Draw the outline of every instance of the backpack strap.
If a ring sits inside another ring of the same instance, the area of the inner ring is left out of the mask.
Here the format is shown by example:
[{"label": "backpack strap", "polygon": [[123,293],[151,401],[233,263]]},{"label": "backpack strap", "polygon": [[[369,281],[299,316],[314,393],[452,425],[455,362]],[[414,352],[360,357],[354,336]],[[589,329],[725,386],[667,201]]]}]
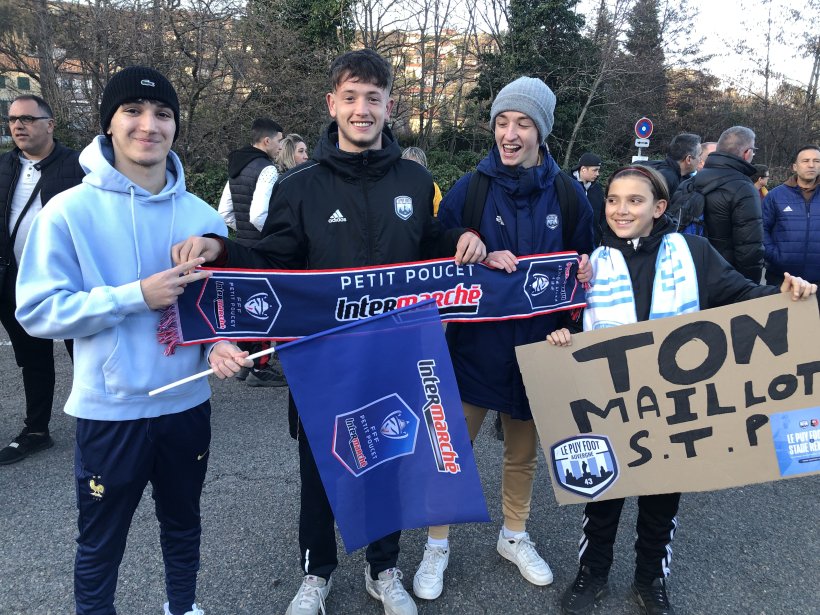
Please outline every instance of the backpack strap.
[{"label": "backpack strap", "polygon": [[564,171],[560,171],[555,179],[555,186],[561,214],[563,249],[568,250],[571,243],[577,226],[578,214],[578,196],[574,186],[576,180],[567,175]]},{"label": "backpack strap", "polygon": [[465,228],[469,228],[477,231],[480,229],[480,225],[483,214],[490,185],[490,177],[476,170],[471,176],[469,182],[464,206],[462,216],[462,223]]}]

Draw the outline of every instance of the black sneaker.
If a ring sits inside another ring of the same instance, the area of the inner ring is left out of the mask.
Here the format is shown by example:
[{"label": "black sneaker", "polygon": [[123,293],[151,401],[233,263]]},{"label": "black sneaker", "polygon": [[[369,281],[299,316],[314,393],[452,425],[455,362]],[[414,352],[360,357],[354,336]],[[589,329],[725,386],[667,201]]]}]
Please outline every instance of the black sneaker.
[{"label": "black sneaker", "polygon": [[253,368],[249,373],[245,381],[247,386],[256,387],[280,387],[287,386],[287,382],[280,366],[268,365],[260,369]]},{"label": "black sneaker", "polygon": [[642,614],[647,615],[674,615],[674,610],[670,604],[666,591],[666,581],[662,578],[656,578],[648,585],[633,581],[631,588],[631,593],[640,608]]},{"label": "black sneaker", "polygon": [[608,577],[594,575],[588,566],[581,566],[574,582],[564,593],[561,600],[562,614],[567,615],[580,615],[592,613],[595,608],[596,602],[603,598],[608,592]]},{"label": "black sneaker", "polygon": [[245,381],[250,371],[250,368],[242,367],[238,373],[236,374],[235,379],[241,381]]},{"label": "black sneaker", "polygon": [[22,432],[6,447],[0,450],[0,465],[9,465],[20,461],[30,455],[39,451],[47,449],[53,446],[54,442],[48,433],[42,434],[28,434],[28,428],[24,428]]}]

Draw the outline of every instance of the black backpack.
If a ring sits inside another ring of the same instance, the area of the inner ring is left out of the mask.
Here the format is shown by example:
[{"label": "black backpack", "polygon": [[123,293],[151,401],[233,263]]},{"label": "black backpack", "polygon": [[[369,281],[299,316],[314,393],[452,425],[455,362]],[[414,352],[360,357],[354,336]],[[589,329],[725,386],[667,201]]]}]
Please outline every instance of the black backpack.
[{"label": "black backpack", "polygon": [[695,176],[687,179],[682,182],[671,198],[667,213],[673,220],[676,225],[677,232],[701,236],[705,236],[704,221],[705,196],[726,182],[724,178],[717,178],[699,190],[695,185]]},{"label": "black backpack", "polygon": [[[578,213],[578,197],[574,187],[576,181],[564,172],[560,170],[555,179],[555,185],[561,214],[563,249],[568,250],[577,225]],[[478,171],[474,171],[469,181],[462,218],[462,224],[467,228],[479,230],[490,185],[490,177]]]}]

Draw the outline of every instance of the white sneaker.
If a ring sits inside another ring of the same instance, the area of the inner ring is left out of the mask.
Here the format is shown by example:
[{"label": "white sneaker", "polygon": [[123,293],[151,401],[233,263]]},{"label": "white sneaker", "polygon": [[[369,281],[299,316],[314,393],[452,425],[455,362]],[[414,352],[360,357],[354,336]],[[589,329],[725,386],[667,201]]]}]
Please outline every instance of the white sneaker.
[{"label": "white sneaker", "polygon": [[[200,609],[195,602],[192,606],[190,611],[188,611],[183,615],[204,615],[204,610]],[[164,615],[172,615],[172,614],[169,608],[169,604],[167,601],[164,605]]]},{"label": "white sneaker", "polygon": [[537,552],[534,544],[531,540],[528,533],[524,532],[519,538],[505,538],[502,530],[499,534],[497,549],[500,555],[518,566],[519,570],[524,578],[534,585],[545,586],[553,583],[553,574],[548,564]]},{"label": "white sneaker", "polygon": [[422,560],[413,580],[413,592],[418,597],[427,600],[433,600],[439,597],[443,590],[443,583],[444,573],[449,563],[449,549],[439,546],[432,546],[426,543]]},{"label": "white sneaker", "polygon": [[393,568],[380,572],[376,581],[371,578],[369,563],[365,571],[366,590],[373,597],[383,603],[385,615],[417,615],[417,607],[403,586],[401,580],[403,576],[399,569]]},{"label": "white sneaker", "polygon": [[328,595],[332,585],[332,579],[327,580],[313,575],[306,575],[296,595],[288,607],[285,615],[311,615],[326,614],[325,601]]}]

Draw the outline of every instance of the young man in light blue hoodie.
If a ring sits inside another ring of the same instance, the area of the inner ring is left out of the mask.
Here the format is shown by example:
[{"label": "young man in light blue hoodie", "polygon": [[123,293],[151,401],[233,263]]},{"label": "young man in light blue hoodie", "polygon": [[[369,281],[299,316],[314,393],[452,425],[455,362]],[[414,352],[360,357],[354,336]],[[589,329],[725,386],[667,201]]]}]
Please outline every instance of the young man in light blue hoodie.
[{"label": "young man in light blue hoodie", "polygon": [[77,418],[75,458],[79,537],[75,565],[76,614],[113,615],[118,571],[132,517],[148,481],[152,484],[164,560],[168,602],[164,606],[165,615],[203,615],[195,599],[200,547],[200,497],[207,467],[210,436],[210,388],[207,380],[197,380],[152,398],[147,391],[206,368],[207,347],[181,347],[167,358],[155,336],[162,309],[174,303],[185,285],[208,275],[194,270],[200,258],[172,267],[171,246],[193,234],[226,233],[225,223],[214,209],[186,191],[181,163],[171,149],[179,130],[179,102],[174,88],[163,75],[150,68],[130,67],[113,76],[104,90],[100,112],[103,133],[81,152],[80,162],[87,174],[82,184],[55,197],[33,226],[20,265],[17,318],[30,334],[42,338],[75,338],[74,382],[64,411]]}]

